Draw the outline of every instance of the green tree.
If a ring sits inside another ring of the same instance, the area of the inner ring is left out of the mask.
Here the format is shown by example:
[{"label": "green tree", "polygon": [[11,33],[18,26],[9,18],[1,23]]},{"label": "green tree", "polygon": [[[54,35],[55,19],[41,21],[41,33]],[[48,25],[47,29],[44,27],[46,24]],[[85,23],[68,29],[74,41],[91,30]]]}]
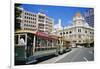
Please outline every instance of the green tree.
[{"label": "green tree", "polygon": [[15,10],[14,8],[15,14],[15,31],[21,28],[20,27],[19,19],[17,19],[21,14],[21,12],[23,11],[19,10],[19,7],[22,5],[20,4],[15,4]]}]

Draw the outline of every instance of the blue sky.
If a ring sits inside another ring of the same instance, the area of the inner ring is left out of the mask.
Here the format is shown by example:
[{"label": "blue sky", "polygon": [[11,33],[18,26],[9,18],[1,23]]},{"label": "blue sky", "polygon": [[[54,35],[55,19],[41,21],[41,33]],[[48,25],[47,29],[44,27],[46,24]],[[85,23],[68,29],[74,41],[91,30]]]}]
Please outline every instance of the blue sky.
[{"label": "blue sky", "polygon": [[43,5],[29,4],[23,4],[20,6],[24,8],[24,10],[36,13],[40,12],[41,10],[48,16],[54,19],[54,24],[57,24],[58,23],[58,19],[61,19],[62,21],[62,26],[67,26],[72,24],[72,19],[76,12],[81,12],[79,13],[83,14],[87,11],[91,9],[92,9],[94,8],[90,8],[76,7],[62,6],[57,6],[47,5]]}]

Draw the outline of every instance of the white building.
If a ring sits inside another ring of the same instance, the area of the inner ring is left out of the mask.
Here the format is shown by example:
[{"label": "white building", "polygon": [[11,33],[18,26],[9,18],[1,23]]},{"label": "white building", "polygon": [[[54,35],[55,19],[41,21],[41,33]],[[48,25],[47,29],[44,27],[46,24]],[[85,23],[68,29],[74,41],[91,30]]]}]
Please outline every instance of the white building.
[{"label": "white building", "polygon": [[69,41],[76,44],[80,44],[91,43],[94,41],[94,30],[92,26],[91,28],[85,20],[83,16],[78,12],[77,12],[73,18],[73,21],[72,26],[68,26],[63,29],[55,31],[54,34],[55,32],[57,36],[58,35],[62,36]]},{"label": "white building", "polygon": [[22,30],[27,30],[36,31],[37,27],[37,15],[34,13],[26,11],[23,10],[21,14],[21,21],[20,25]]},{"label": "white building", "polygon": [[18,18],[20,22],[20,26],[22,30],[28,30],[35,31],[39,31],[47,33],[49,33],[53,30],[53,26],[54,20],[46,15],[47,14],[42,13],[38,13],[38,14],[32,12],[26,11],[23,9],[19,9],[22,10],[21,16],[19,17]]},{"label": "white building", "polygon": [[53,29],[53,25],[54,21],[53,19],[47,16],[45,15],[47,14],[42,13],[38,13],[37,16],[38,21],[37,19],[38,27],[38,31],[49,33],[51,33]]},{"label": "white building", "polygon": [[59,19],[57,25],[56,23],[53,27],[53,31],[50,33],[58,35],[57,34],[56,32],[59,30],[62,30],[63,28],[61,25],[61,19]]}]

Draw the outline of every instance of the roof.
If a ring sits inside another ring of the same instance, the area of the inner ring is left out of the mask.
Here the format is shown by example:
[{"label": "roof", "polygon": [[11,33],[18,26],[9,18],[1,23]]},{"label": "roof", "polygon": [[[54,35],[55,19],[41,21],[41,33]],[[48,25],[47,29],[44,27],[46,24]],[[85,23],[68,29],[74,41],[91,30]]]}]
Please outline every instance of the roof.
[{"label": "roof", "polygon": [[80,17],[82,15],[80,14],[82,13],[78,12],[74,15]]},{"label": "roof", "polygon": [[36,31],[24,30],[19,30],[14,33],[29,33],[36,34]]},{"label": "roof", "polygon": [[43,32],[35,31],[23,30],[19,30],[15,32],[15,34],[22,33],[29,33],[34,34],[43,38],[44,39],[48,39],[49,40],[54,39],[58,39],[58,37],[56,36],[47,34]]},{"label": "roof", "polygon": [[43,37],[49,37],[49,35],[43,32],[38,32],[40,31],[36,32],[36,35]]},{"label": "roof", "polygon": [[47,34],[43,32],[36,32],[36,35],[47,39],[49,40],[53,39],[57,40],[58,38],[58,36]]},{"label": "roof", "polygon": [[54,35],[49,35],[49,37],[56,40],[57,38],[58,40],[58,36]]}]

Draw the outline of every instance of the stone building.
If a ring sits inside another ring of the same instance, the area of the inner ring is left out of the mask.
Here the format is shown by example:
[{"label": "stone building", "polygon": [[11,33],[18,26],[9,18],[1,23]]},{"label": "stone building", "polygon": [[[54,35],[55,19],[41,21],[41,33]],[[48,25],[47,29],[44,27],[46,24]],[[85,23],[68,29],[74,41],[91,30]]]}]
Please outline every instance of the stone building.
[{"label": "stone building", "polygon": [[73,22],[71,26],[67,26],[60,30],[55,30],[57,31],[53,32],[54,34],[62,36],[69,41],[75,46],[78,45],[82,45],[88,43],[89,43],[89,44],[94,42],[94,31],[93,27],[89,26],[85,19],[80,12],[77,12],[73,18],[73,21],[71,22]]}]

